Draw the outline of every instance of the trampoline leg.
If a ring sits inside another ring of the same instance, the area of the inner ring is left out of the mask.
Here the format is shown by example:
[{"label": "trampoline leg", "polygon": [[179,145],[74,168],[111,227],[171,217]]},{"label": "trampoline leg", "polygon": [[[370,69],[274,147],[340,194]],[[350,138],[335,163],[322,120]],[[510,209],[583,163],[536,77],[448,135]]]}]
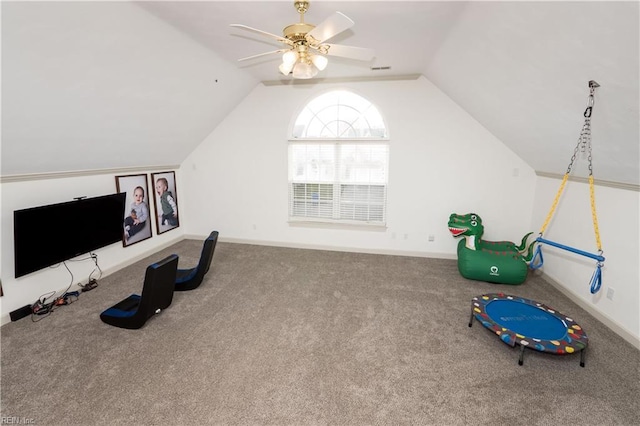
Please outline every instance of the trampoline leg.
[{"label": "trampoline leg", "polygon": [[584,368],[585,366],[585,354],[586,348],[583,348],[581,351],[580,366]]},{"label": "trampoline leg", "polygon": [[521,345],[521,349],[518,362],[518,365],[522,366],[523,365],[523,361],[525,346]]},{"label": "trampoline leg", "polygon": [[473,309],[472,309],[470,318],[468,326],[471,327],[472,327],[473,317],[474,319],[474,314]]}]

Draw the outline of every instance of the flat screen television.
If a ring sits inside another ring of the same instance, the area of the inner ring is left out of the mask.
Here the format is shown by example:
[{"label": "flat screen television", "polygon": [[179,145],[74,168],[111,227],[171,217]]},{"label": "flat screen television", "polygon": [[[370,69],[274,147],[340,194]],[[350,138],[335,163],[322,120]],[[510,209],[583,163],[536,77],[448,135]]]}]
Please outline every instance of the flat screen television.
[{"label": "flat screen television", "polygon": [[122,240],[123,236],[123,224],[126,193],[121,193],[80,199],[73,201],[18,210],[14,211],[14,239],[15,277],[17,278]]}]

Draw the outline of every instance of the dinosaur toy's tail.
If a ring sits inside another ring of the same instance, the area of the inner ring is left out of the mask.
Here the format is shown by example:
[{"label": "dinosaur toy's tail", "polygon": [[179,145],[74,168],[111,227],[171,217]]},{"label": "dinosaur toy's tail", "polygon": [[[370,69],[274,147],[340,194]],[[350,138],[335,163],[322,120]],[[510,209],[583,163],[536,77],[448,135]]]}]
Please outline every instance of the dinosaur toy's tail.
[{"label": "dinosaur toy's tail", "polygon": [[525,262],[529,262],[533,259],[535,244],[538,242],[535,240],[531,242],[527,248],[527,250],[526,255],[522,255],[522,257]]},{"label": "dinosaur toy's tail", "polygon": [[527,241],[529,237],[529,236],[533,234],[533,232],[528,232],[522,239],[520,245],[516,246],[516,249],[520,252],[524,251],[527,246]]}]

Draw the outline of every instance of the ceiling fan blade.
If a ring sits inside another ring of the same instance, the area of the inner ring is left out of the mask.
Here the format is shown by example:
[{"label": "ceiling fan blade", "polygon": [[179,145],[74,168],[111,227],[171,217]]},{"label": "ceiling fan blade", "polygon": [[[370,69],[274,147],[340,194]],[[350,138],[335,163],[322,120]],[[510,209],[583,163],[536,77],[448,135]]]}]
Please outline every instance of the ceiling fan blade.
[{"label": "ceiling fan blade", "polygon": [[292,42],[283,37],[257,29],[245,25],[239,24],[230,24],[231,27],[239,28],[260,34],[274,39],[280,42],[290,45],[292,45]]},{"label": "ceiling fan blade", "polygon": [[287,51],[290,49],[279,49],[279,50],[267,52],[250,56],[238,59],[239,62],[242,61],[248,60],[264,56],[278,53],[282,53]]},{"label": "ceiling fan blade", "polygon": [[317,26],[307,34],[307,37],[311,36],[317,41],[321,43],[348,29],[354,25],[354,21],[353,21],[345,15],[340,12],[336,12]]},{"label": "ceiling fan blade", "polygon": [[335,56],[342,57],[364,61],[369,61],[373,59],[375,55],[375,51],[373,49],[350,46],[335,44],[326,44],[329,48],[327,55],[331,56]]}]

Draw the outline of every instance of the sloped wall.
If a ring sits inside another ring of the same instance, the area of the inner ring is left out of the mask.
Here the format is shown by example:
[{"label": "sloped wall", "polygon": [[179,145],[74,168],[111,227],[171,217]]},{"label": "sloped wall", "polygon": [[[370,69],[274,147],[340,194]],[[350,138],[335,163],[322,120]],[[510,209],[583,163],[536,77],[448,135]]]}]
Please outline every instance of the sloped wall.
[{"label": "sloped wall", "polygon": [[[187,234],[206,235],[213,229],[219,230],[222,239],[270,244],[454,258],[457,241],[448,233],[447,222],[450,212],[476,212],[482,216],[486,227],[485,238],[519,240],[530,228],[535,178],[534,171],[425,78],[412,80],[338,83],[313,85],[269,86],[259,85],[181,165],[189,219],[186,225]],[[291,122],[306,103],[319,94],[335,88],[347,88],[372,101],[383,115],[390,133],[390,154],[387,229],[375,229],[318,225],[301,226],[288,223],[287,200],[287,138]],[[428,242],[428,235],[435,236],[434,242]]]},{"label": "sloped wall", "polygon": [[136,2],[2,2],[2,176],[28,174],[148,166],[179,163],[195,148],[257,83],[255,79],[173,27],[137,6]]}]

